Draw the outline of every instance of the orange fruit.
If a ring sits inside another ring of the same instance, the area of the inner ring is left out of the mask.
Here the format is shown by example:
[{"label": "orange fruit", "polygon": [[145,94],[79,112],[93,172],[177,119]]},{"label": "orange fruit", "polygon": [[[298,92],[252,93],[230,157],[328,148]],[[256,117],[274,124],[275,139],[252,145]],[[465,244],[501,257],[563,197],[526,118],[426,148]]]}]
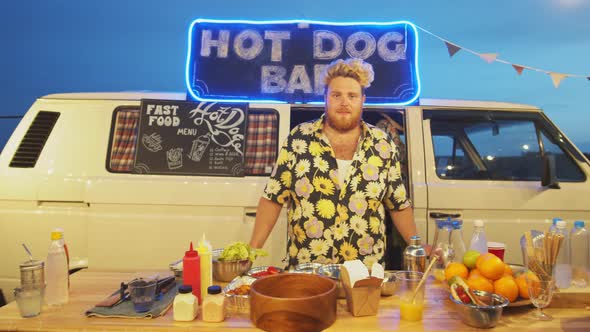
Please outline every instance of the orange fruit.
[{"label": "orange fruit", "polygon": [[506,275],[514,276],[514,272],[510,266],[508,264],[504,263],[504,271],[503,273],[504,277]]},{"label": "orange fruit", "polygon": [[519,296],[523,298],[528,299],[530,298],[526,279],[526,274],[528,274],[530,278],[537,281],[539,280],[537,276],[532,272],[531,271],[527,271],[527,272],[522,273],[515,278],[515,281],[518,287],[519,291]]},{"label": "orange fruit", "polygon": [[477,269],[473,269],[469,272],[469,276],[467,277],[471,278],[473,276],[481,276],[481,274],[479,270]]},{"label": "orange fruit", "polygon": [[446,280],[450,280],[453,276],[457,276],[457,275],[464,279],[468,278],[468,270],[466,266],[464,264],[456,262],[450,262],[445,269],[445,276]]},{"label": "orange fruit", "polygon": [[483,253],[485,254],[481,254],[476,260],[476,268],[479,268],[480,265],[483,260],[487,258],[485,257],[490,257],[488,256],[493,254],[487,253]]},{"label": "orange fruit", "polygon": [[518,297],[519,293],[519,288],[515,280],[512,276],[505,276],[495,281],[494,282],[494,293],[501,295],[507,298],[511,302],[515,301]]},{"label": "orange fruit", "polygon": [[492,293],[494,292],[494,287],[491,281],[490,281],[484,277],[479,275],[475,275],[468,278],[467,283],[468,285],[471,289],[480,290]]},{"label": "orange fruit", "polygon": [[496,256],[492,254],[484,254],[485,257],[483,259],[477,267],[480,272],[482,276],[492,280],[496,280],[500,279],[503,275],[505,270],[505,263]]}]

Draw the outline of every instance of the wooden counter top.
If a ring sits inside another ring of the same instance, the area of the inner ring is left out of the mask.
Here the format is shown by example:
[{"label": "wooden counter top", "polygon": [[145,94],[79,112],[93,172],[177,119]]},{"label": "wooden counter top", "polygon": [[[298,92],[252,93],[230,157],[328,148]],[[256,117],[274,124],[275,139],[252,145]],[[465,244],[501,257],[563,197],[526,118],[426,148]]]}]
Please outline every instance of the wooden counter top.
[{"label": "wooden counter top", "polygon": [[[205,323],[200,320],[200,314],[194,322],[174,322],[171,309],[162,317],[153,319],[87,318],[83,313],[118,288],[120,282],[132,279],[135,274],[128,273],[81,271],[71,276],[70,302],[61,308],[44,307],[40,315],[33,318],[20,318],[16,303],[12,302],[0,309],[0,331],[28,331],[103,330],[148,331],[177,329],[182,331],[225,330],[257,330],[251,323],[248,314],[234,314],[221,323]],[[446,292],[436,281],[427,285],[427,298],[423,322],[400,322],[398,300],[396,296],[381,298],[378,316],[362,317],[353,317],[346,311],[346,300],[338,300],[338,320],[326,331],[482,331],[463,324],[454,310]],[[549,308],[545,310],[555,318],[550,322],[542,322],[534,320],[531,315],[533,308],[529,306],[524,307],[506,308],[498,325],[489,331],[564,331],[590,331],[590,310],[580,309]]]}]

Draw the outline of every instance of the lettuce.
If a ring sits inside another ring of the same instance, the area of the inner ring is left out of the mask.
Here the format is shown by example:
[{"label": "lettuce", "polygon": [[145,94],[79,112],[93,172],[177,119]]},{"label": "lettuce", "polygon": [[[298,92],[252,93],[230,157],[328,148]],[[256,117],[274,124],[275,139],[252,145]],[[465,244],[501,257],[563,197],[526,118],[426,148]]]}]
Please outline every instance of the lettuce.
[{"label": "lettuce", "polygon": [[229,261],[244,260],[248,259],[253,262],[258,257],[267,256],[267,252],[263,249],[251,248],[250,245],[240,241],[232,243],[225,248],[220,255],[219,260],[225,261]]}]

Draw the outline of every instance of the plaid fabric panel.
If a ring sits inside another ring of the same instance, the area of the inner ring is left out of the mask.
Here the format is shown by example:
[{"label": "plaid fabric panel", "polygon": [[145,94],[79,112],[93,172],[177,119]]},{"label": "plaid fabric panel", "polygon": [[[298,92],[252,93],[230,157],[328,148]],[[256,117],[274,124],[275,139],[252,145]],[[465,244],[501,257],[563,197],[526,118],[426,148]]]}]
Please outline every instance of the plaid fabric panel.
[{"label": "plaid fabric panel", "polygon": [[139,110],[126,110],[117,112],[115,123],[115,131],[112,143],[109,167],[114,172],[131,172],[133,166],[139,121]]},{"label": "plaid fabric panel", "polygon": [[273,112],[250,112],[248,116],[248,124],[246,141],[245,166],[245,174],[250,175],[266,175],[271,173],[277,157],[278,133],[278,115]]}]

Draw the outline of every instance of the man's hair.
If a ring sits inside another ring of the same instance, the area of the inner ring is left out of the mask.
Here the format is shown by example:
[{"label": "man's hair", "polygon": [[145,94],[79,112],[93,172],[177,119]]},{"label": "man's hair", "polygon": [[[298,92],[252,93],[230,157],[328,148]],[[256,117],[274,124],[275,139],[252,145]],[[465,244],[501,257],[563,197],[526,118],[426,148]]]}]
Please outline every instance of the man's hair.
[{"label": "man's hair", "polygon": [[322,80],[325,85],[324,91],[326,92],[331,80],[337,77],[348,77],[357,81],[361,86],[364,95],[364,90],[369,87],[374,78],[374,72],[371,64],[365,62],[361,59],[355,58],[350,58],[346,60],[339,59],[332,62],[326,67],[322,75]]}]

